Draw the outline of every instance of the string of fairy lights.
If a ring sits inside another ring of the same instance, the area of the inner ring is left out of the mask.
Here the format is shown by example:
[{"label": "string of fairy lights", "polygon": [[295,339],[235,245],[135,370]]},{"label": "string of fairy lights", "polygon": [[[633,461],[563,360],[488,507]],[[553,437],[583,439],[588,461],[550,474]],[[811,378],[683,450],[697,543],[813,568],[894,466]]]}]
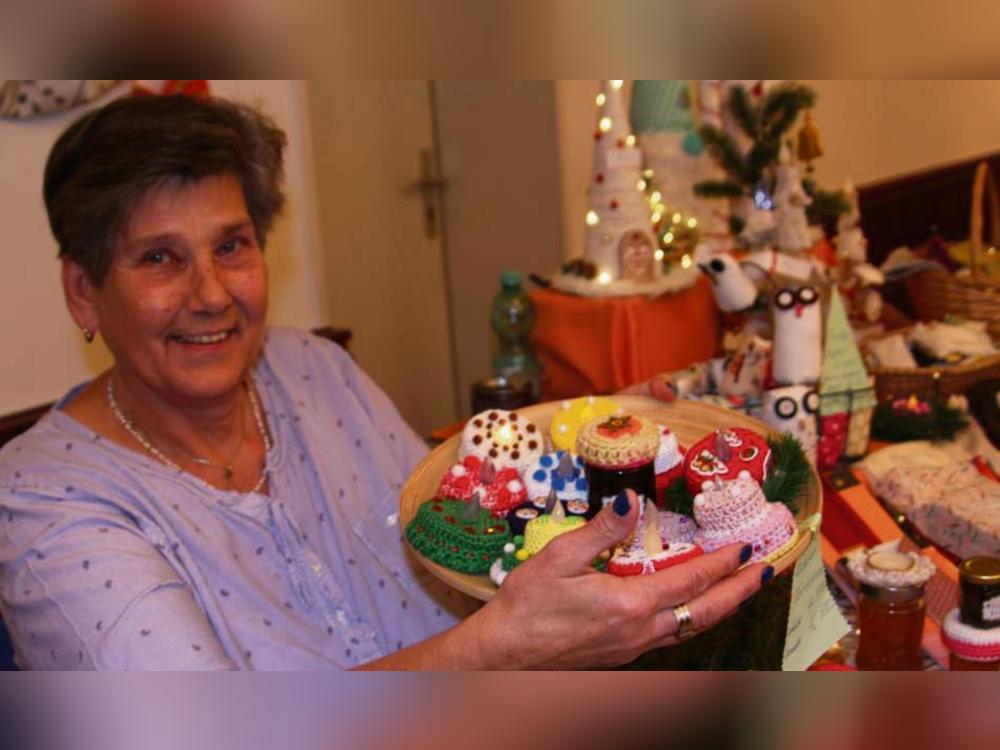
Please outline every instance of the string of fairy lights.
[{"label": "string of fairy lights", "polygon": [[[654,254],[655,260],[667,266],[678,262],[685,270],[693,265],[692,254],[700,236],[699,226],[697,218],[672,209],[665,201],[652,170],[647,168],[643,172],[635,187],[642,192],[650,211],[650,221],[658,246]],[[598,284],[607,285],[613,281],[613,274],[607,269],[590,268],[590,263],[581,261],[568,264],[573,270],[595,280]],[[596,137],[610,132],[614,125],[613,119],[605,113],[598,121]],[[602,220],[597,211],[590,207],[584,216],[587,227],[596,227]],[[636,136],[630,132],[624,139],[624,146],[631,148],[636,146]],[[607,103],[607,97],[603,91],[595,96],[595,105],[602,107]],[[609,85],[616,90],[620,90],[624,84],[624,80],[610,80]]]}]

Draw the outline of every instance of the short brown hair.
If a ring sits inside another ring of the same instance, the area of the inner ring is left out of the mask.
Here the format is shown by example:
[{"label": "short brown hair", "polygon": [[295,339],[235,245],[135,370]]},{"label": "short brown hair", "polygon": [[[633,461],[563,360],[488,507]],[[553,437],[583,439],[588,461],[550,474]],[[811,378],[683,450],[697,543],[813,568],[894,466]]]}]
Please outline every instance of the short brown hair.
[{"label": "short brown hair", "polygon": [[92,283],[100,287],[110,267],[114,246],[134,204],[150,189],[170,179],[197,181],[213,174],[234,173],[241,183],[247,207],[261,245],[283,205],[282,170],[285,135],[273,121],[253,108],[216,98],[197,99],[185,96],[137,96],[118,99],[78,119],[58,138],[49,155],[45,170],[43,193],[51,229],[59,245],[59,258],[68,257],[85,269]]}]

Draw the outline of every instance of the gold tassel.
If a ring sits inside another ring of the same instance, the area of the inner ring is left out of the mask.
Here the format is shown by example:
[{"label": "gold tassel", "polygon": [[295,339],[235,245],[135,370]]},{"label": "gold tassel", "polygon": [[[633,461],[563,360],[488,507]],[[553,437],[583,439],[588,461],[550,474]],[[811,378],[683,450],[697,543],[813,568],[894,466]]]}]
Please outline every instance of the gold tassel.
[{"label": "gold tassel", "polygon": [[798,142],[797,153],[799,160],[808,163],[814,159],[823,155],[823,151],[820,144],[819,133],[812,120],[811,112],[806,111],[805,116],[804,123],[798,134]]}]

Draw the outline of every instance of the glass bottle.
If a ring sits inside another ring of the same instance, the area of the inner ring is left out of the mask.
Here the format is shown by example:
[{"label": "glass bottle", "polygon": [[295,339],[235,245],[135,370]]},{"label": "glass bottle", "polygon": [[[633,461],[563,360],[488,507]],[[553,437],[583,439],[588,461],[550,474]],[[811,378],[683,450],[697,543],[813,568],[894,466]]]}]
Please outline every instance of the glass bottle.
[{"label": "glass bottle", "polygon": [[898,588],[876,587],[862,582],[858,601],[860,636],[856,661],[860,670],[919,670],[922,666],[921,644],[926,610],[923,584]]},{"label": "glass bottle", "polygon": [[495,376],[504,378],[514,388],[528,386],[534,400],[538,399],[540,366],[531,346],[531,335],[534,325],[534,306],[522,287],[521,274],[517,271],[507,270],[500,275],[501,289],[492,301],[490,322],[499,342],[498,350],[492,361]]}]

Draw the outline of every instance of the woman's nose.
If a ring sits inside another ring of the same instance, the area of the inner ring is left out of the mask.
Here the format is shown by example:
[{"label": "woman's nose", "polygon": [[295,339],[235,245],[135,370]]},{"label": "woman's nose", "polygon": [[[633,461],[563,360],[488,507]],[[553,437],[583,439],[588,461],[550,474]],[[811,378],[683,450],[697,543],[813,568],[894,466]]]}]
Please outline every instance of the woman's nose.
[{"label": "woman's nose", "polygon": [[208,261],[195,264],[194,273],[194,287],[192,295],[192,303],[197,312],[219,312],[225,309],[230,303],[231,297],[218,268],[214,262]]}]

